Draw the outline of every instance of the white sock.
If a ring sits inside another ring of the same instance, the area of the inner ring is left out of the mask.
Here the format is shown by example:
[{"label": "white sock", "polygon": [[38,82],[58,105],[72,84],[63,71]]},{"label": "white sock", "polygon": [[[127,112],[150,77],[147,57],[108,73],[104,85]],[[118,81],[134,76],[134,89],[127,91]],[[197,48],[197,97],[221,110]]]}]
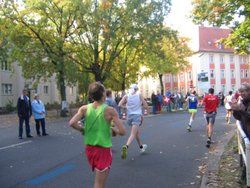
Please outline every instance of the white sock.
[{"label": "white sock", "polygon": [[191,125],[193,121],[193,120],[194,119],[190,118],[189,124],[191,127]]}]

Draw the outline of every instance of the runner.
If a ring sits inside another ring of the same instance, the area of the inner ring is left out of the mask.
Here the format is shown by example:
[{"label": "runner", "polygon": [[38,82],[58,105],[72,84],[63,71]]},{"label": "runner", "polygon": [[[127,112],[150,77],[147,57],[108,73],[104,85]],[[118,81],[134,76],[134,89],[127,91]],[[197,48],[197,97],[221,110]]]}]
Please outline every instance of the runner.
[{"label": "runner", "polygon": [[227,123],[229,124],[231,123],[232,109],[230,103],[231,103],[233,98],[232,91],[229,91],[229,95],[226,96],[224,100],[224,102],[226,110],[226,116],[225,118]]},{"label": "runner", "polygon": [[194,121],[196,113],[197,113],[197,107],[198,101],[196,95],[196,91],[194,91],[191,93],[192,94],[188,96],[185,101],[188,101],[188,112],[191,114],[188,126],[187,125],[187,129],[190,133],[192,131],[192,127],[191,126],[193,121]]},{"label": "runner", "polygon": [[[119,119],[117,111],[112,107],[107,106],[105,103],[105,89],[103,85],[99,82],[95,82],[90,84],[88,90],[89,96],[94,102],[87,105],[82,106],[69,122],[69,125],[75,129],[83,133],[85,138],[84,139],[86,146],[86,154],[90,165],[92,170],[96,172],[94,184],[94,188],[104,187],[109,173],[112,160],[112,151],[111,132],[115,135],[124,135],[126,131],[122,123]],[[85,118],[85,125],[84,127],[79,123],[82,118]],[[112,123],[115,126],[111,126]]]},{"label": "runner", "polygon": [[[127,151],[130,145],[134,139],[135,137],[141,152],[145,152],[147,146],[146,144],[142,144],[140,138],[139,128],[142,124],[142,117],[143,119],[142,112],[142,106],[144,107],[145,113],[146,115],[148,110],[148,106],[146,102],[142,96],[138,93],[137,94],[138,88],[136,84],[132,84],[130,87],[130,91],[128,95],[125,95],[119,103],[118,106],[120,107],[127,108],[127,123],[131,128],[130,136],[129,137],[126,144],[122,146],[121,157],[122,159],[126,159],[127,155]],[[126,103],[126,107],[124,106]]]},{"label": "runner", "polygon": [[211,138],[213,133],[213,129],[215,121],[215,119],[217,112],[217,107],[219,107],[219,101],[218,97],[214,95],[214,89],[212,88],[211,87],[208,91],[208,95],[204,96],[202,103],[203,106],[204,104],[204,116],[206,120],[207,124],[207,142],[206,147],[209,148],[211,143]]}]

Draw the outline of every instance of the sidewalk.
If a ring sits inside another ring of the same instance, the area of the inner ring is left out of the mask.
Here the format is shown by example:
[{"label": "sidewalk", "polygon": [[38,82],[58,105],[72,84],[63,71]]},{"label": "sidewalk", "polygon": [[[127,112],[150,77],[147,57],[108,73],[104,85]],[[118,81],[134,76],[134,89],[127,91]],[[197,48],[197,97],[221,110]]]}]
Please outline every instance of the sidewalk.
[{"label": "sidewalk", "polygon": [[233,129],[223,137],[217,144],[210,148],[206,165],[206,169],[202,179],[201,186],[200,188],[218,188],[220,183],[220,178],[219,171],[221,167],[221,157],[227,146],[229,142],[235,134],[237,130]]}]

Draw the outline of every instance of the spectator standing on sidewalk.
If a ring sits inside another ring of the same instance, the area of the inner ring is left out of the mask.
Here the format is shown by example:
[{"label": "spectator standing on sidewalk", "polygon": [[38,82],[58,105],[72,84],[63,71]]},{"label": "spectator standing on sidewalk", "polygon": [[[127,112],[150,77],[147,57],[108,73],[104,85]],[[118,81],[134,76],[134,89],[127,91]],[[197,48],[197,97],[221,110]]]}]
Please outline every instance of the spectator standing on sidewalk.
[{"label": "spectator standing on sidewalk", "polygon": [[[94,102],[87,105],[83,105],[73,117],[68,124],[73,128],[84,134],[85,137],[84,140],[86,147],[86,152],[87,158],[92,170],[96,172],[95,177],[94,184],[94,188],[104,188],[110,169],[112,162],[112,148],[111,131],[113,135],[125,135],[126,130],[119,118],[117,112],[114,108],[110,107],[105,103],[106,93],[105,88],[100,82],[95,82],[90,84],[88,90],[88,95]],[[85,119],[84,127],[81,125],[80,120]]]},{"label": "spectator standing on sidewalk", "polygon": [[27,89],[23,89],[23,93],[22,94],[18,99],[17,105],[17,109],[19,120],[19,139],[22,139],[23,137],[23,124],[25,121],[25,125],[26,135],[28,138],[32,138],[30,127],[29,121],[32,114],[31,104],[30,100],[28,96],[28,91]]},{"label": "spectator standing on sidewalk", "polygon": [[41,136],[40,130],[40,126],[42,130],[42,135],[44,136],[49,135],[46,132],[45,124],[46,126],[45,119],[45,107],[43,103],[39,98],[39,95],[37,94],[35,94],[34,99],[31,105],[32,106],[32,110],[33,116],[35,120],[36,126],[36,131],[38,136]]},{"label": "spectator standing on sidewalk", "polygon": [[233,114],[234,118],[240,121],[241,121],[242,128],[249,139],[250,139],[250,85],[247,83],[245,83],[241,85],[239,89],[239,97],[238,101],[235,99],[234,98],[230,104],[233,111]]},{"label": "spectator standing on sidewalk", "polygon": [[118,105],[118,106],[123,107],[126,103],[127,112],[128,116],[127,117],[127,123],[131,128],[130,135],[126,143],[126,145],[123,145],[122,148],[121,155],[122,159],[126,159],[127,155],[127,151],[134,138],[136,138],[136,140],[140,149],[140,152],[145,152],[147,145],[141,143],[139,128],[142,124],[143,119],[142,112],[142,105],[147,115],[148,107],[148,106],[142,95],[137,92],[138,91],[138,87],[135,83],[130,86],[130,90],[129,94],[124,96]]},{"label": "spectator standing on sidewalk", "polygon": [[208,91],[208,95],[207,95],[203,98],[202,105],[204,105],[204,116],[206,120],[207,124],[207,142],[206,147],[209,148],[211,143],[211,139],[213,132],[214,125],[217,112],[217,107],[219,107],[220,103],[220,102],[217,96],[214,95],[214,89],[212,88],[211,87]]}]

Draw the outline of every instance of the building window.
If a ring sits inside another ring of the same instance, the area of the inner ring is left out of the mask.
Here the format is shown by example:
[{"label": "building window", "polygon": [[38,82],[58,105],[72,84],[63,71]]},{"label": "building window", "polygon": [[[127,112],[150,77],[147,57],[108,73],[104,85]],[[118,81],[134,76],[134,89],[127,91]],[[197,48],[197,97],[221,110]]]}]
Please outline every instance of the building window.
[{"label": "building window", "polygon": [[210,70],[210,78],[214,78],[214,70]]},{"label": "building window", "polygon": [[173,77],[173,81],[176,82],[177,82],[177,78],[175,74]]},{"label": "building window", "polygon": [[240,77],[243,78],[244,78],[244,70],[241,70],[240,73]]},{"label": "building window", "polygon": [[169,83],[170,83],[170,75],[168,75],[170,74],[166,75],[166,82]]},{"label": "building window", "polygon": [[183,81],[184,81],[184,74],[182,72],[180,75],[180,80]]},{"label": "building window", "polygon": [[214,58],[213,54],[210,54],[209,57],[209,63],[212,64],[214,63]]},{"label": "building window", "polygon": [[10,71],[10,66],[6,61],[2,61],[0,62],[1,66],[1,70]]},{"label": "building window", "polygon": [[239,56],[239,63],[241,64],[245,63],[243,61],[243,56]]},{"label": "building window", "polygon": [[224,64],[224,55],[220,55],[220,64]]},{"label": "building window", "polygon": [[188,72],[188,79],[191,80],[192,80],[192,72],[190,72],[192,71]]},{"label": "building window", "polygon": [[47,91],[49,90],[48,86],[44,86],[44,94],[47,95],[48,95],[49,92]]},{"label": "building window", "polygon": [[230,64],[234,64],[234,55],[230,55]]},{"label": "building window", "polygon": [[230,86],[232,87],[232,90],[234,93],[235,89],[235,85]]},{"label": "building window", "polygon": [[235,78],[235,71],[233,70],[231,70],[231,78]]},{"label": "building window", "polygon": [[245,73],[245,78],[248,78],[248,70],[246,68]]},{"label": "building window", "polygon": [[12,95],[12,84],[2,84],[2,94],[5,95]]},{"label": "building window", "polygon": [[221,71],[221,79],[225,78],[225,70],[223,68]]},{"label": "building window", "polygon": [[247,56],[243,56],[243,64],[248,64]]},{"label": "building window", "polygon": [[223,94],[225,91],[225,85],[221,85],[222,89]]}]

